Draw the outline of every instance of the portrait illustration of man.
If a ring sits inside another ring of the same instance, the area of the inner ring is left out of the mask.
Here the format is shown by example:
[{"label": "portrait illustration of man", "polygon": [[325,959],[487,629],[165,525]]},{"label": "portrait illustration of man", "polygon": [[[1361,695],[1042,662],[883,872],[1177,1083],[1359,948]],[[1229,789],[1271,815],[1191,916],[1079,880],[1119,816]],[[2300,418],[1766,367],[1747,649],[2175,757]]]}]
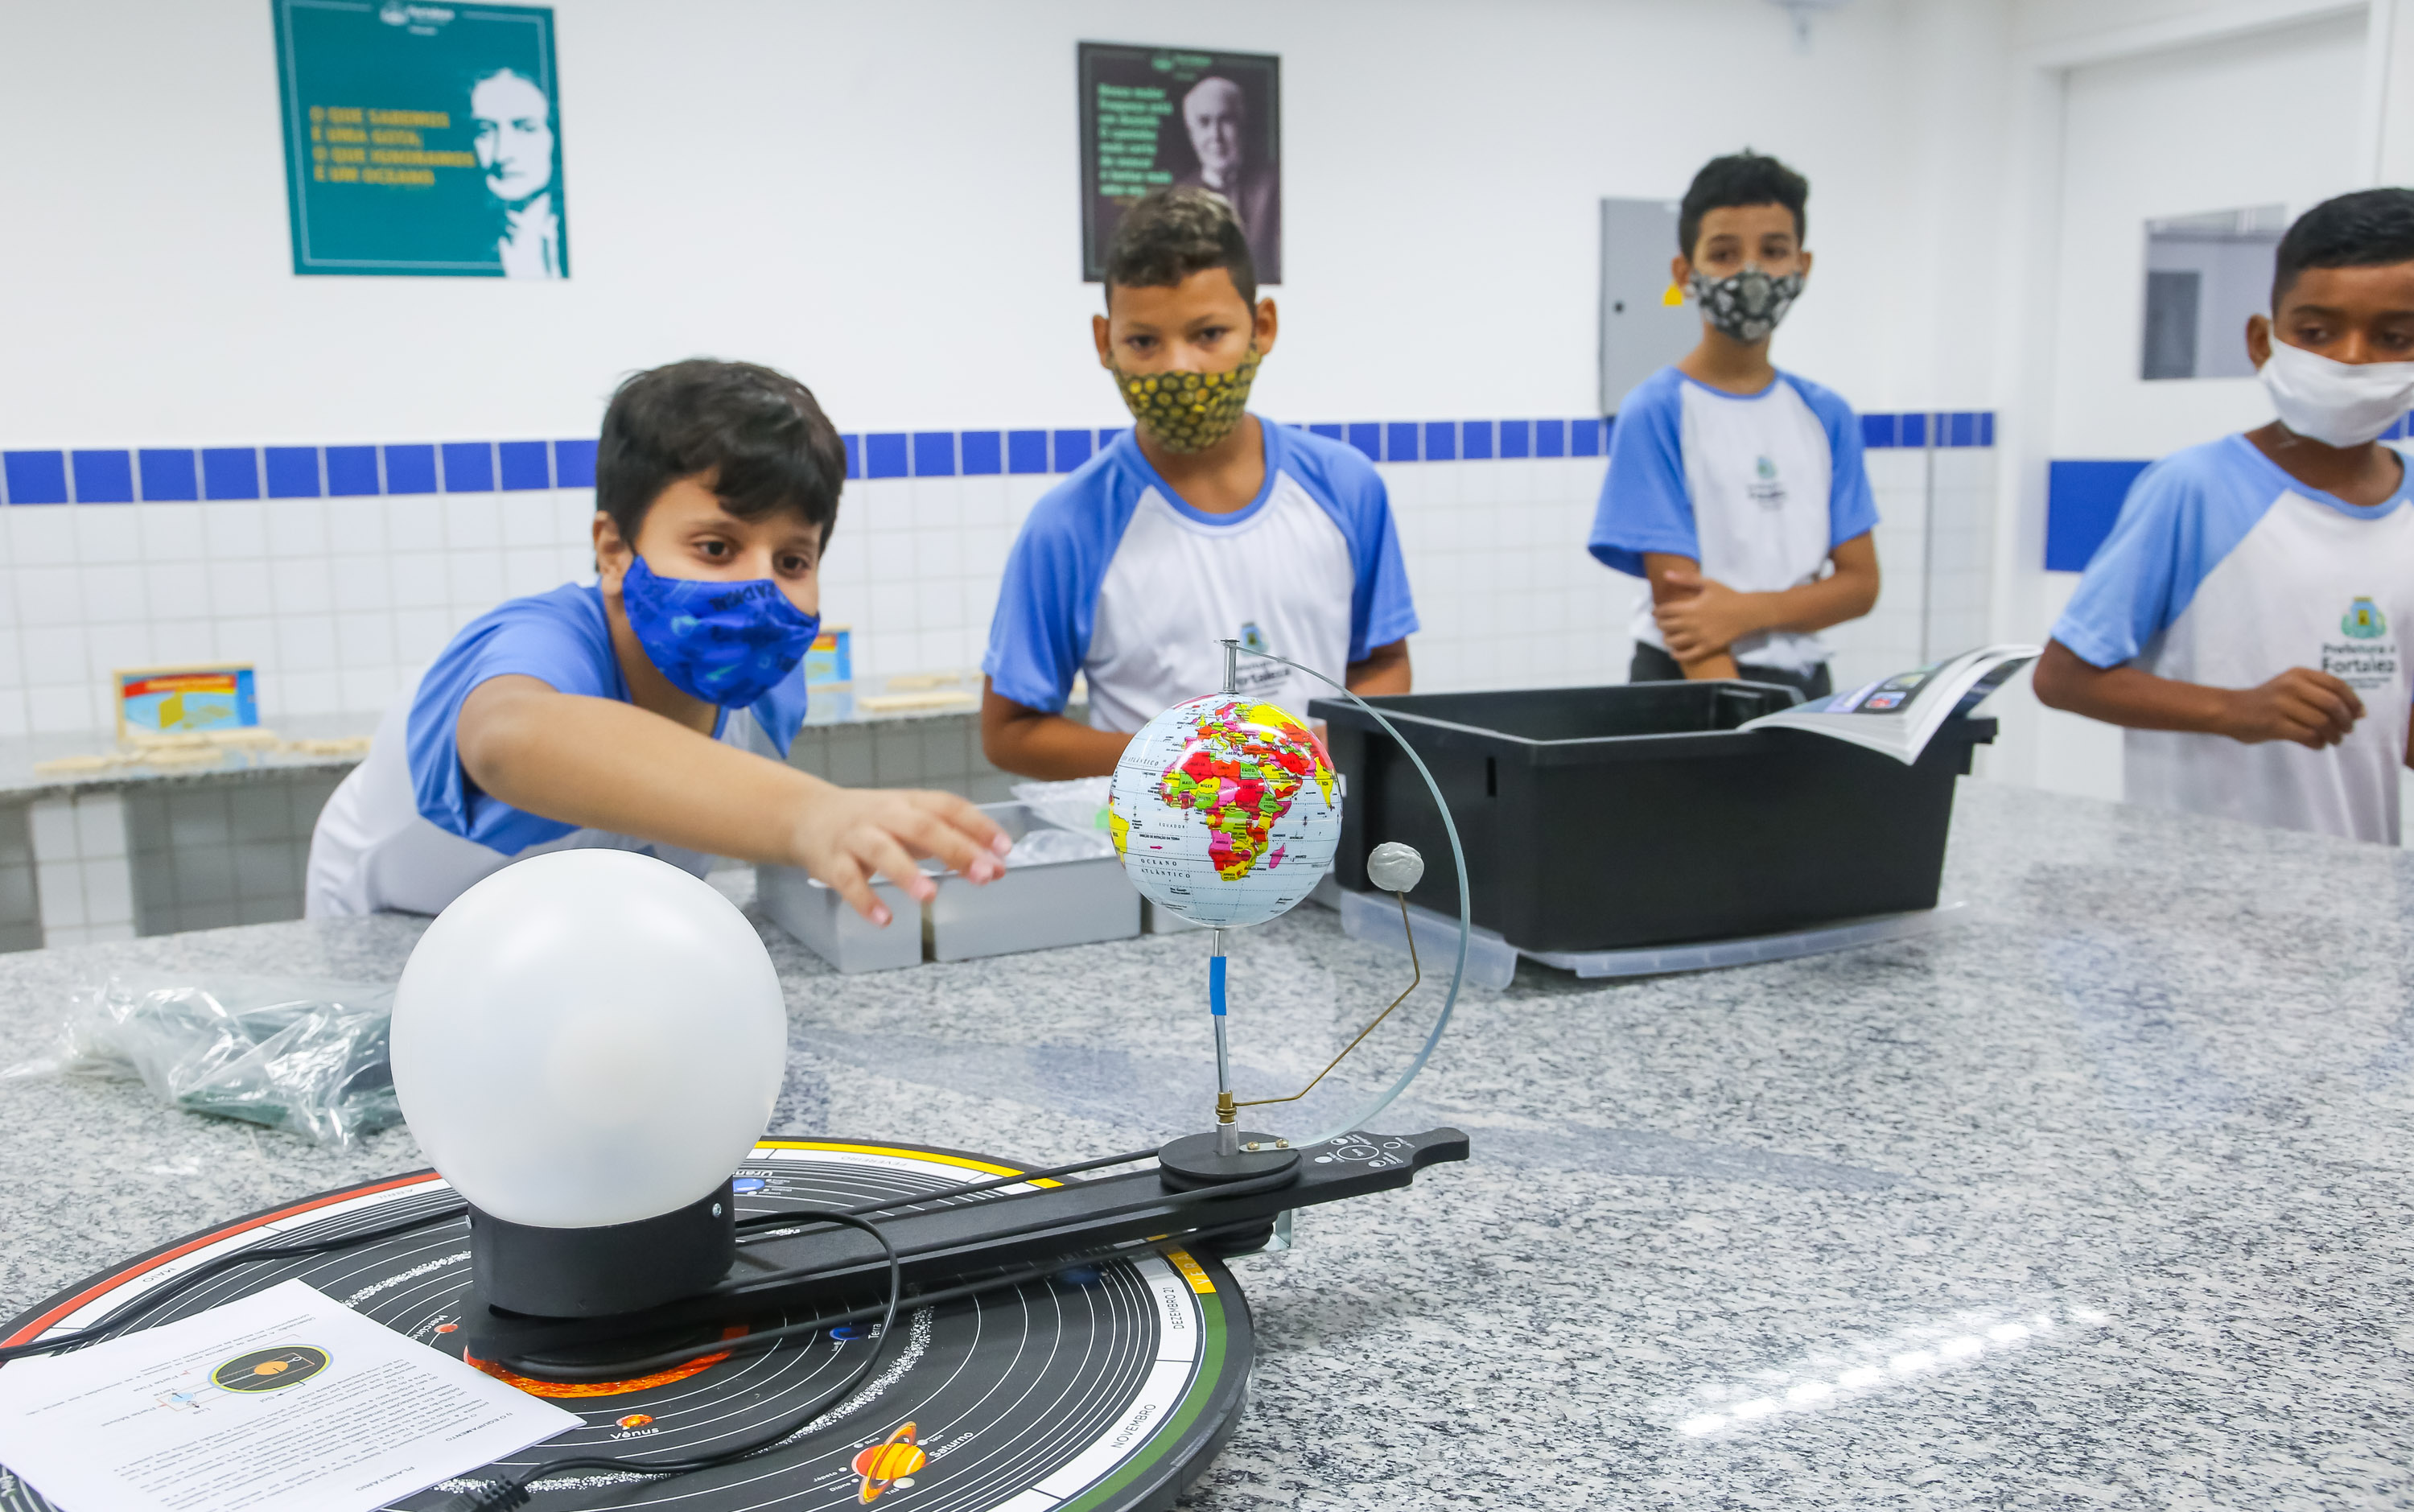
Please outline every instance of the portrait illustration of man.
[{"label": "portrait illustration of man", "polygon": [[469,115],[474,130],[474,151],[486,188],[501,211],[501,223],[494,245],[506,278],[562,278],[568,275],[556,179],[557,142],[551,99],[534,81],[516,69],[503,67],[484,74],[471,84]]},{"label": "portrait illustration of man", "polygon": [[1200,168],[1178,181],[1181,186],[1204,187],[1220,195],[1231,205],[1248,246],[1260,282],[1280,283],[1280,187],[1278,171],[1260,153],[1245,91],[1231,79],[1211,74],[1196,82],[1181,99],[1181,116]]}]

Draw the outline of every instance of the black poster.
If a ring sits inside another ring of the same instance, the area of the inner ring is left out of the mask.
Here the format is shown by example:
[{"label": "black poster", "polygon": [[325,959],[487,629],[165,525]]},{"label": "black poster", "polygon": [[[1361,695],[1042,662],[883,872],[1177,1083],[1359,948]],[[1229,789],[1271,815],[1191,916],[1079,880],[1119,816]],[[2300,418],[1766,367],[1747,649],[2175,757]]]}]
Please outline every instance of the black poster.
[{"label": "black poster", "polygon": [[1086,281],[1101,281],[1108,242],[1125,207],[1153,189],[1170,186],[1205,186],[1230,202],[1247,239],[1259,283],[1281,282],[1281,205],[1278,56],[1085,42],[1078,45],[1083,208],[1083,275]]}]

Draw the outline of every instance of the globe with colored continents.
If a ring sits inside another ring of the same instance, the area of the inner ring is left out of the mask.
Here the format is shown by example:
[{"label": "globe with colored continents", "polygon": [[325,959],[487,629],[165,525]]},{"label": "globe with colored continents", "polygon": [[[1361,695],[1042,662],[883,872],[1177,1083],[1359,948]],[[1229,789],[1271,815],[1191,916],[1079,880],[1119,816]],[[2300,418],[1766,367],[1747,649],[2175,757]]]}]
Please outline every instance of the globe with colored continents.
[{"label": "globe with colored continents", "polygon": [[1304,898],[1331,866],[1340,833],[1340,783],[1325,749],[1307,726],[1279,706],[1222,693],[1184,702],[1157,716],[1132,738],[1110,785],[1109,827],[1127,875],[1145,896],[1190,921],[1211,927],[1238,927],[1272,920]]}]

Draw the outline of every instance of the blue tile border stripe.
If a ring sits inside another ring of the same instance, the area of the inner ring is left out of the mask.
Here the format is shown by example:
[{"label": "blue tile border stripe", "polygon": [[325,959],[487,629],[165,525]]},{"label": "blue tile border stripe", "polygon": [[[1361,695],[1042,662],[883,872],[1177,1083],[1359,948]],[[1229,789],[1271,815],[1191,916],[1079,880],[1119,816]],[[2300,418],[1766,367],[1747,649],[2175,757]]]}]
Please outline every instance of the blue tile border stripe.
[{"label": "blue tile border stripe", "polygon": [[[592,487],[596,442],[580,439],[355,444],[0,450],[0,502],[12,505],[407,495]],[[844,434],[848,479],[1063,473],[1076,470],[1127,431],[1125,427],[864,432]],[[1299,428],[1354,447],[1372,460],[1393,463],[1598,457],[1607,454],[1615,417],[1319,422]],[[1867,449],[1989,448],[1997,442],[1993,411],[1867,412],[1858,416]],[[2393,426],[2386,439],[2405,439],[2414,427],[2413,418]]]}]

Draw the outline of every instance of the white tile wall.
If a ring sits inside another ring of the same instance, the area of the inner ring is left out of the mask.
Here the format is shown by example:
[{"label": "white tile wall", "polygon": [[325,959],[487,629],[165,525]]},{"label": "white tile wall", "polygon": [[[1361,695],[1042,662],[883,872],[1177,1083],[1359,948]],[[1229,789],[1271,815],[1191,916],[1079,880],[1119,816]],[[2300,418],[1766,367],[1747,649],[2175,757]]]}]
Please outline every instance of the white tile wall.
[{"label": "white tile wall", "polygon": [[38,948],[43,943],[36,868],[33,855],[27,805],[0,806],[0,952]]},{"label": "white tile wall", "polygon": [[[114,667],[202,660],[256,662],[264,716],[374,711],[463,624],[506,597],[590,576],[589,489],[521,493],[120,505],[13,506],[0,516],[0,737],[108,727],[107,677]],[[1411,642],[1419,687],[1436,690],[1622,681],[1640,583],[1598,565],[1585,549],[1604,461],[1592,458],[1383,464],[1423,630]],[[853,628],[855,668],[865,676],[977,667],[1006,553],[1022,520],[1055,475],[861,480],[849,485],[825,572],[824,618]],[[1992,451],[1936,451],[1934,584],[1921,583],[1928,453],[1882,449],[1868,455],[1878,500],[1885,592],[1872,617],[1833,631],[1839,682],[1895,671],[1918,660],[1923,612],[1936,654],[1976,643],[1983,634]]]},{"label": "white tile wall", "polygon": [[19,506],[0,510],[0,737],[108,729],[108,676],[118,667],[216,660],[250,661],[259,666],[263,718],[380,710],[408,672],[428,662],[456,628],[511,593],[538,591],[588,573],[591,490],[569,489],[521,493],[175,503]]},{"label": "white tile wall", "polygon": [[150,935],[300,918],[304,874],[309,840],[319,812],[339,778],[315,773],[299,773],[282,779],[238,784],[158,786],[131,791],[126,799],[127,844],[130,851],[137,934]]},{"label": "white tile wall", "polygon": [[125,806],[119,793],[110,792],[36,801],[24,808],[31,848],[42,858],[35,867],[43,944],[52,947],[132,938],[136,933],[132,876],[127,853]]}]

